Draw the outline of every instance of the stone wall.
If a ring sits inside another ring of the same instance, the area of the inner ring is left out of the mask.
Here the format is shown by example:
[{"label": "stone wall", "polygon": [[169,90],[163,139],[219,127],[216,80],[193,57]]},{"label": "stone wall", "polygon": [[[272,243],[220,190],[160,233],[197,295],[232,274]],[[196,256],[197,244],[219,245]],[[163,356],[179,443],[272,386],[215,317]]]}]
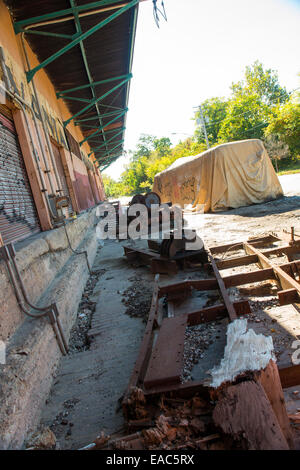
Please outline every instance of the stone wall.
[{"label": "stone wall", "polygon": [[[50,231],[46,231],[15,244],[17,253],[16,260],[24,282],[30,300],[34,303],[41,297],[45,289],[53,280],[72,254],[71,250],[69,249],[64,227],[61,227]],[[9,339],[23,320],[24,316],[19,308],[4,262],[0,260],[0,291],[2,295],[2,301],[0,307],[0,339],[5,341]],[[76,220],[70,220],[67,224],[67,229],[72,247],[77,248],[84,238],[88,229],[94,224],[95,214],[95,209],[82,213]]]},{"label": "stone wall", "polygon": [[[6,364],[0,366],[0,449],[13,449],[20,448],[27,433],[33,430],[39,421],[39,413],[49,392],[55,371],[61,355],[52,327],[47,318],[33,319],[24,316],[19,308],[3,261],[0,261],[0,290],[4,298],[1,308],[0,318],[1,324],[0,329],[1,337],[7,344]],[[16,245],[17,254],[16,258],[30,301],[39,305],[46,305],[56,301],[67,340],[74,323],[79,302],[89,273],[84,255],[75,255],[68,247],[64,226],[51,231],[42,233]],[[90,263],[92,266],[98,245],[95,228],[96,220],[94,208],[66,224],[72,247],[81,251],[87,250]]]}]

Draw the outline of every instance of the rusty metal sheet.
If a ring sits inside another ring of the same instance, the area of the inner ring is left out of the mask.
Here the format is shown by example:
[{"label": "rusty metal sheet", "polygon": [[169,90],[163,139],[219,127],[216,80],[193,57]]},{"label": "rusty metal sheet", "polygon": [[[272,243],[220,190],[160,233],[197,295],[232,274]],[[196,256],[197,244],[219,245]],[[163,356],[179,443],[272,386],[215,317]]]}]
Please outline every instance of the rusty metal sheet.
[{"label": "rusty metal sheet", "polygon": [[144,381],[145,388],[151,388],[159,385],[180,383],[180,378],[183,366],[183,360],[184,340],[187,323],[187,319],[184,315],[172,318],[165,318],[159,331],[156,343],[153,349]]}]

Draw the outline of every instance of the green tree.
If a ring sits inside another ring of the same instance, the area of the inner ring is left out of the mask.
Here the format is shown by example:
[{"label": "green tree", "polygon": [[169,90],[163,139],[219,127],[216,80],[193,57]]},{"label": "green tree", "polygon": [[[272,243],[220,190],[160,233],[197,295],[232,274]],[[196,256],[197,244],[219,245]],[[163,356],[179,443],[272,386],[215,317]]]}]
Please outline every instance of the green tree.
[{"label": "green tree", "polygon": [[[213,97],[213,98],[205,100],[201,105],[204,118],[209,141],[211,145],[212,145],[218,142],[220,128],[222,123],[226,116],[227,109],[228,103],[225,98]],[[198,143],[205,143],[205,138],[203,130],[200,125],[196,130],[194,136]],[[198,110],[195,114],[195,119],[200,121],[200,114]]]},{"label": "green tree", "polygon": [[265,131],[265,135],[268,136],[273,135],[279,140],[287,144],[291,152],[294,157],[300,154],[300,96],[299,92],[294,99],[292,98],[287,102],[282,105],[277,105],[276,112],[270,119],[270,123]]},{"label": "green tree", "polygon": [[222,121],[218,137],[219,142],[227,142],[239,140],[263,137],[263,129],[268,125],[268,121],[270,114],[269,107],[265,104],[263,104],[257,94],[240,94],[229,101],[229,102],[225,119]]},{"label": "green tree", "polygon": [[106,197],[109,198],[114,198],[119,196],[123,194],[124,192],[124,187],[121,181],[118,182],[114,180],[110,176],[103,174],[102,175],[102,180],[104,185]]},{"label": "green tree", "polygon": [[[215,145],[219,143],[252,138],[262,138],[264,135],[264,128],[268,126],[269,121],[276,113],[277,106],[284,103],[288,100],[289,95],[285,88],[280,85],[277,72],[271,69],[265,69],[262,63],[257,61],[251,66],[247,66],[245,70],[244,79],[231,85],[232,96],[227,100],[223,98],[212,98],[202,103],[202,109],[204,116],[209,141],[211,145]],[[204,142],[204,135],[201,126],[195,131],[195,136],[199,142]],[[200,113],[196,113],[197,119]]]},{"label": "green tree", "polygon": [[265,70],[263,64],[256,60],[252,66],[247,66],[245,70],[245,76],[244,80],[232,84],[231,89],[234,96],[245,95],[257,95],[263,103],[273,106],[279,103],[283,103],[290,97],[285,87],[282,87],[279,83],[278,73],[274,70],[270,69]]},{"label": "green tree", "polygon": [[275,114],[278,105],[287,101],[289,97],[289,95],[285,88],[280,85],[277,72],[271,69],[264,69],[263,64],[257,61],[253,65],[246,67],[244,80],[232,84],[231,88],[232,92],[232,96],[228,103],[226,110],[226,116],[221,124],[219,134],[219,141],[223,142],[253,138],[262,138],[264,135],[264,129]]}]

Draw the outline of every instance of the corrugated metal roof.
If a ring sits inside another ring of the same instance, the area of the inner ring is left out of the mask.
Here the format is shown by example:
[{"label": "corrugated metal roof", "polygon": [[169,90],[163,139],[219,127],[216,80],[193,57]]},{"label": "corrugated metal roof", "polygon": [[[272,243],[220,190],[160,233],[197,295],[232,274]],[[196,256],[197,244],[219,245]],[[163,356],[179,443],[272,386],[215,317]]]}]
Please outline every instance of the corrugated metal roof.
[{"label": "corrugated metal roof", "polygon": [[[138,4],[110,22],[77,45],[44,67],[57,92],[62,92],[77,87],[89,84],[88,74],[84,62],[84,55],[80,46],[84,46],[86,60],[92,81],[96,82],[130,74],[135,34]],[[122,153],[123,144],[116,148],[116,144],[124,139],[124,130],[126,119],[126,113],[118,118],[118,114],[112,114],[127,107],[129,86],[129,81],[98,102],[98,111],[103,118],[99,119],[96,104],[80,115],[77,119],[85,139],[100,127],[104,125],[104,131],[98,132],[88,141],[93,150],[100,146],[96,153],[102,166],[105,166]],[[29,2],[21,2],[17,0],[7,0],[6,3],[10,9],[15,22],[31,19],[35,24],[35,17],[68,9],[72,6],[72,0],[53,0],[49,1],[33,0]],[[98,5],[94,9],[86,6],[91,4],[90,0],[78,0],[75,6],[89,8],[88,10],[81,9],[79,14],[88,16],[80,16],[79,20],[82,33],[86,32],[130,2],[128,0],[93,2]],[[30,34],[25,32],[26,39],[37,56],[40,62],[44,61],[71,41],[67,38]],[[74,15],[68,13],[47,21],[40,21],[38,26],[26,25],[22,26],[39,32],[63,35],[73,35],[78,33]],[[119,83],[120,80],[100,84],[93,86],[94,96],[91,87],[69,92],[68,96],[82,100],[90,100],[104,95]],[[70,112],[74,115],[90,103],[77,100],[66,100]],[[103,3],[103,9],[111,8],[113,10],[98,12]],[[94,117],[96,119],[86,120]],[[65,19],[71,16],[70,20]],[[109,133],[105,134],[108,129]]]}]

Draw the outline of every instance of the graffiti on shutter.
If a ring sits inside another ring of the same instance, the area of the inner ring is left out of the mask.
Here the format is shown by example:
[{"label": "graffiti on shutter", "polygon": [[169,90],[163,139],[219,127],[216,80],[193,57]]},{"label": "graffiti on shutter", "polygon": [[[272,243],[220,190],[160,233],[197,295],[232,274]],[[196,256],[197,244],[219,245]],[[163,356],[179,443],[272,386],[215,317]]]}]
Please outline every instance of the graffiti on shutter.
[{"label": "graffiti on shutter", "polygon": [[40,231],[40,225],[23,159],[19,145],[17,134],[13,122],[6,116],[9,116],[9,109],[4,115],[0,113],[0,230],[4,243],[13,242],[29,236]]}]

